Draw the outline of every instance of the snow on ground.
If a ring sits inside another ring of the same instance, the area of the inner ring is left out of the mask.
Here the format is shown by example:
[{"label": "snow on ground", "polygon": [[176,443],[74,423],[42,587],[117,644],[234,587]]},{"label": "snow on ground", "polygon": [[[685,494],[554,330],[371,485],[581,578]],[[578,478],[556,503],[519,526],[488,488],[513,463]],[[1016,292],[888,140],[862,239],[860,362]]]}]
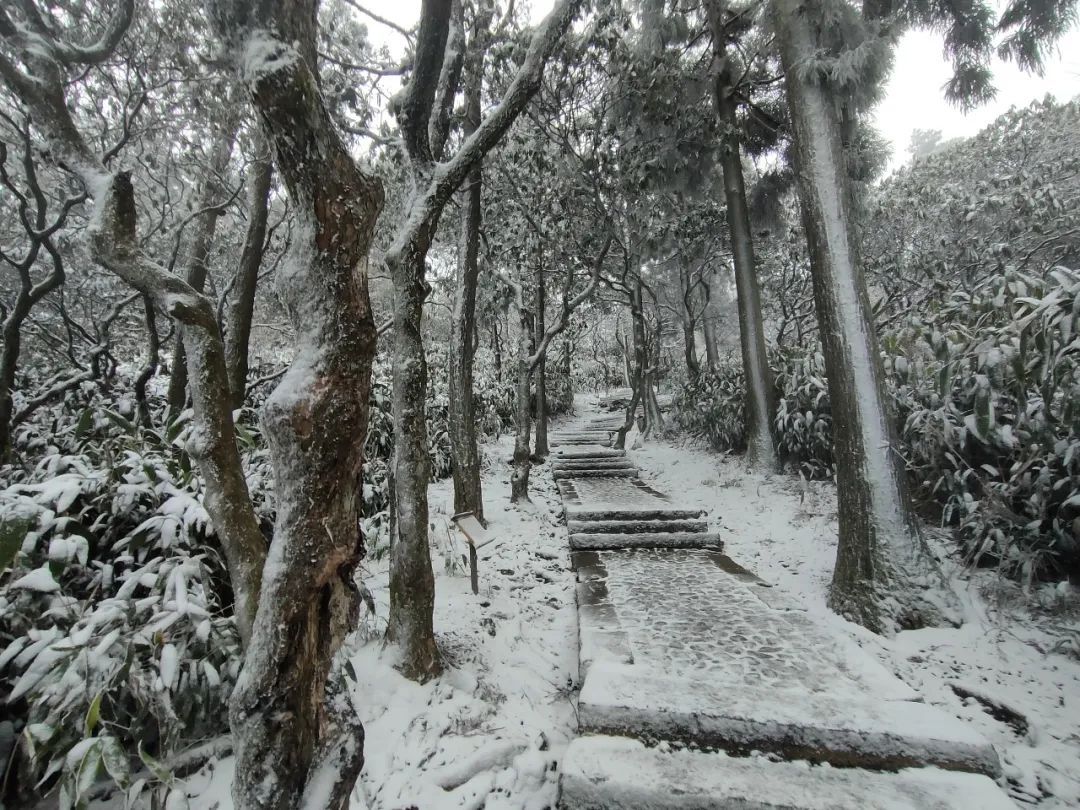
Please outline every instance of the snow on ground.
[{"label": "snow on ground", "polygon": [[[965,622],[961,628],[902,632],[892,639],[880,638],[830,612],[825,604],[837,539],[835,487],[831,483],[805,482],[794,476],[749,474],[741,457],[723,456],[693,442],[670,442],[652,439],[630,453],[646,481],[661,491],[679,493],[679,501],[693,501],[709,511],[710,530],[720,534],[732,559],[794,595],[819,622],[854,640],[920,694],[924,701],[967,721],[989,739],[1001,755],[1013,800],[1050,809],[1080,807],[1080,661],[1068,654],[1062,639],[1075,643],[1080,613],[1080,595],[1058,589],[1052,597],[1065,612],[1053,614],[1033,606],[992,571],[967,571],[950,562],[946,566],[965,607]],[[1027,730],[1020,721],[996,720],[985,699],[1026,717]]]},{"label": "snow on ground", "polygon": [[[488,531],[498,539],[480,551],[478,596],[471,593],[464,541],[448,525],[453,509],[452,481],[435,482],[429,490],[436,592],[434,626],[448,668],[444,675],[422,686],[404,678],[394,669],[395,649],[382,643],[388,609],[388,559],[370,563],[364,578],[376,601],[376,616],[356,635],[351,661],[358,680],[352,697],[365,726],[365,768],[353,795],[351,810],[392,810],[484,807],[488,810],[541,810],[555,805],[558,783],[557,765],[578,727],[571,698],[577,686],[577,627],[573,580],[559,497],[546,465],[533,468],[530,489],[533,505],[511,506],[509,482],[512,436],[483,448],[488,460],[483,480]],[[233,761],[231,757],[187,780],[192,810],[228,810]]]},{"label": "snow on ground", "polygon": [[[531,481],[532,507],[519,508],[509,503],[509,466],[512,444],[509,437],[486,449],[491,468],[484,478],[485,515],[496,542],[480,550],[480,595],[473,595],[461,556],[468,548],[458,541],[450,545],[445,521],[453,511],[452,484],[448,481],[431,486],[432,521],[445,558],[432,561],[437,574],[435,628],[449,668],[444,676],[424,686],[407,681],[392,668],[394,651],[376,640],[361,647],[352,661],[359,678],[356,697],[367,733],[367,759],[354,808],[470,808],[538,810],[555,805],[558,763],[577,728],[571,697],[577,678],[577,639],[573,581],[564,527],[559,526],[559,498],[546,466],[534,469]],[[385,571],[368,581],[376,598],[380,637],[388,603]]]},{"label": "snow on ground", "polygon": [[[351,810],[474,808],[532,810],[555,805],[559,763],[577,725],[572,699],[577,683],[577,635],[573,580],[558,497],[546,465],[532,470],[533,507],[519,508],[509,505],[510,437],[484,448],[489,462],[484,477],[486,513],[499,542],[481,552],[479,597],[470,593],[467,567],[458,562],[466,547],[447,538],[446,521],[453,510],[451,481],[433,483],[430,492],[435,551],[437,633],[449,666],[445,675],[423,686],[406,680],[393,669],[393,650],[380,642],[387,615],[387,560],[371,564],[365,579],[376,599],[377,615],[354,644],[355,702],[366,727],[366,765]],[[695,443],[651,440],[629,453],[647,483],[710,511],[710,529],[724,537],[730,557],[796,597],[813,618],[864,648],[932,704],[968,722],[994,744],[1004,763],[1013,799],[1052,810],[1080,807],[1080,662],[1055,647],[1068,627],[1077,630],[1076,593],[1060,596],[1073,604],[1072,621],[1034,610],[992,572],[950,571],[968,613],[962,628],[905,632],[891,639],[880,638],[832,614],[824,604],[837,542],[834,485],[748,473],[739,457],[723,457]],[[232,760],[228,759],[187,781],[192,810],[228,810]],[[978,698],[958,696],[951,685],[1010,708],[1026,719],[1026,730],[994,717]]]}]

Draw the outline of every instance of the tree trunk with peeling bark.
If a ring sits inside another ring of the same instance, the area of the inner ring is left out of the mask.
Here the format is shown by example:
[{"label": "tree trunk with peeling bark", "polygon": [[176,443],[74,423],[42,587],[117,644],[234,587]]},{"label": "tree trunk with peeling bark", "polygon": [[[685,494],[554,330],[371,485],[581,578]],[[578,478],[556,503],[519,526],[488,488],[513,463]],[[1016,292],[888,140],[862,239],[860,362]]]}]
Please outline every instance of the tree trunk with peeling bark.
[{"label": "tree trunk with peeling bark", "polygon": [[[230,718],[237,744],[237,766],[233,794],[237,807],[283,810],[318,802],[317,806],[344,807],[363,762],[363,729],[345,693],[336,653],[358,619],[359,599],[353,576],[365,549],[360,529],[363,451],[367,429],[371,368],[375,353],[376,331],[368,294],[367,256],[384,197],[380,180],[361,171],[338,136],[318,90],[313,65],[314,15],[311,24],[280,25],[307,47],[274,42],[263,61],[246,64],[245,78],[264,132],[294,204],[299,233],[293,261],[277,276],[278,290],[297,335],[297,356],[263,408],[262,421],[274,465],[277,519],[252,639],[231,703]],[[250,33],[248,51],[259,36],[259,47],[266,49],[265,35]]]},{"label": "tree trunk with peeling bark", "polygon": [[297,335],[294,360],[263,408],[261,418],[274,469],[277,517],[250,644],[230,704],[230,721],[236,746],[235,806],[249,810],[291,810],[298,807],[344,808],[363,763],[363,728],[348,698],[338,650],[358,619],[359,598],[353,574],[366,549],[360,529],[363,455],[376,331],[368,294],[367,257],[384,197],[381,181],[361,170],[353,160],[322,101],[315,72],[315,3],[281,3],[241,10],[267,15],[259,20],[242,15],[233,3],[222,0],[212,6],[212,18],[223,40],[236,44],[244,82],[293,204],[298,228],[292,258],[277,276],[278,292]]},{"label": "tree trunk with peeling bark", "polygon": [[[233,409],[242,407],[245,401],[249,356],[249,345],[258,277],[262,262],[268,222],[269,196],[272,181],[273,165],[269,156],[260,156],[250,165],[248,180],[249,214],[248,226],[234,284],[227,298],[226,321],[224,327],[226,355]],[[261,138],[256,148],[261,152],[266,148]]]},{"label": "tree trunk with peeling bark", "polygon": [[721,162],[725,194],[728,228],[734,261],[742,357],[746,394],[745,411],[746,417],[747,459],[753,467],[766,472],[773,472],[779,467],[772,421],[776,412],[775,391],[769,366],[764,334],[760,289],[757,274],[743,172],[732,67],[726,53],[727,32],[722,21],[722,0],[710,0],[709,16],[713,33],[714,60],[717,69],[714,90],[714,101],[721,128]]},{"label": "tree trunk with peeling bark", "polygon": [[839,543],[829,602],[834,611],[876,632],[941,624],[954,610],[949,589],[923,537],[910,506],[902,458],[896,450],[897,438],[885,395],[884,377],[859,257],[835,95],[817,79],[807,76],[802,66],[817,57],[819,44],[815,21],[823,13],[816,3],[808,5],[801,0],[773,0],[771,13],[783,63],[796,152],[798,188],[809,251],[819,330],[823,343],[834,428],[839,516]]}]

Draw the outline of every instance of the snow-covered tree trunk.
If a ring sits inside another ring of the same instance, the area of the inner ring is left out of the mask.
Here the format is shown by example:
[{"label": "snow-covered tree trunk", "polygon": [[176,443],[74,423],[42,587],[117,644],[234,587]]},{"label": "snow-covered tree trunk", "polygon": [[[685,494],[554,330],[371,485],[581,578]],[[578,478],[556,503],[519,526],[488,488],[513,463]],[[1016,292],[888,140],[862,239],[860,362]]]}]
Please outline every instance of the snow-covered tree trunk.
[{"label": "snow-covered tree trunk", "polygon": [[427,488],[430,481],[430,461],[426,423],[427,370],[422,334],[423,303],[428,290],[424,276],[424,258],[430,244],[431,232],[425,229],[400,253],[392,248],[387,260],[394,286],[394,338],[392,350],[392,416],[395,429],[393,459],[395,531],[391,541],[390,586],[390,611],[387,638],[400,646],[402,651],[401,670],[410,679],[425,681],[441,672],[441,662],[435,642],[433,622],[434,582],[429,549]]},{"label": "snow-covered tree trunk", "polygon": [[706,356],[707,365],[711,369],[717,368],[720,362],[719,357],[718,340],[716,324],[716,305],[711,296],[702,317],[702,327]]},{"label": "snow-covered tree trunk", "polygon": [[518,316],[519,327],[517,351],[514,363],[515,371],[515,403],[514,407],[515,439],[512,461],[511,486],[511,503],[525,502],[529,501],[528,490],[531,467],[530,449],[531,415],[530,403],[532,371],[530,364],[530,354],[534,341],[533,330],[533,319],[525,308],[521,286],[515,286],[514,309]]},{"label": "snow-covered tree trunk", "polygon": [[[449,399],[448,428],[452,461],[455,512],[473,512],[483,524],[484,520],[479,450],[475,423],[473,369],[476,340],[475,306],[479,270],[478,261],[482,212],[482,162],[478,161],[468,174],[462,192],[463,199],[456,284],[453,295],[448,383]],[[465,139],[474,134],[481,121],[483,62],[493,8],[490,2],[485,2],[477,16],[467,49],[463,68],[465,109],[462,128]]]},{"label": "snow-covered tree trunk", "polygon": [[713,34],[715,74],[714,101],[721,128],[721,162],[725,194],[727,223],[734,261],[742,357],[746,392],[745,412],[746,416],[747,459],[752,466],[763,471],[775,471],[778,465],[772,418],[776,412],[775,391],[769,366],[764,335],[762,309],[743,174],[732,65],[726,53],[727,34],[722,19],[721,0],[711,0],[709,15]]},{"label": "snow-covered tree trunk", "polygon": [[[268,221],[269,199],[273,168],[270,157],[260,157],[250,166],[248,180],[249,212],[248,226],[235,280],[227,297],[224,330],[227,362],[233,408],[240,408],[244,405],[249,361],[249,345],[258,276],[262,261]],[[260,138],[259,149],[264,148]]]},{"label": "snow-covered tree trunk", "polygon": [[684,357],[688,378],[693,381],[699,377],[701,370],[697,349],[696,338],[695,296],[696,285],[690,273],[683,268],[680,272],[681,289],[683,305],[681,315]]},{"label": "snow-covered tree trunk", "polygon": [[631,400],[627,408],[624,422],[617,432],[613,447],[624,450],[626,434],[633,428],[637,415],[637,411],[647,395],[647,364],[643,293],[640,279],[636,279],[629,285],[629,295],[631,316],[632,360],[631,365],[629,347],[624,347],[624,356],[627,376],[632,390]]},{"label": "snow-covered tree trunk", "polygon": [[[197,199],[196,217],[191,238],[185,280],[197,292],[203,292],[208,271],[208,260],[219,218],[224,212],[221,206],[225,201],[220,179],[226,172],[232,153],[239,125],[239,116],[233,108],[227,110],[228,118],[217,128],[211,148],[210,164],[207,168]],[[189,371],[187,364],[183,336],[185,327],[181,326],[178,332],[167,394],[168,409],[171,417],[183,410],[186,403]]]},{"label": "snow-covered tree trunk", "polygon": [[448,428],[453,465],[454,503],[455,512],[472,512],[484,523],[479,451],[475,425],[473,369],[476,327],[475,310],[478,269],[479,228],[481,213],[481,171],[479,165],[470,175],[463,205],[461,242],[451,318],[451,333],[448,378],[449,401]]},{"label": "snow-covered tree trunk", "polygon": [[718,304],[718,273],[712,272],[703,281],[703,293],[705,300],[702,315],[702,329],[706,354],[706,361],[709,368],[714,369],[719,366],[719,337],[717,333],[717,324],[720,317],[720,308]]},{"label": "snow-covered tree trunk", "polygon": [[[546,370],[547,353],[545,348],[540,354],[535,370],[536,432],[535,430],[534,458],[542,460],[549,454],[548,435],[548,410]],[[545,314],[546,302],[545,276],[543,266],[543,258],[542,253],[536,271],[534,331],[535,329],[535,345],[540,346],[544,339],[546,328]]]},{"label": "snow-covered tree trunk", "polygon": [[539,88],[545,63],[574,18],[582,0],[561,0],[536,29],[524,58],[500,102],[451,157],[441,160],[464,54],[461,5],[455,0],[423,0],[412,74],[394,105],[414,184],[405,213],[385,257],[395,290],[392,409],[395,422],[394,470],[396,530],[391,551],[390,609],[387,636],[402,648],[402,672],[413,679],[425,680],[442,670],[433,630],[434,578],[431,570],[427,521],[428,451],[424,413],[427,375],[421,330],[424,298],[427,290],[425,275],[426,256],[443,209],[477,163],[496,145]]},{"label": "snow-covered tree trunk", "polygon": [[359,597],[353,575],[366,549],[360,529],[363,455],[376,331],[368,294],[367,257],[384,197],[381,181],[361,170],[353,160],[323,102],[315,69],[316,1],[252,3],[247,0],[215,0],[210,14],[220,37],[236,53],[240,73],[293,204],[297,235],[290,256],[277,275],[278,293],[296,333],[296,350],[290,367],[263,407],[262,422],[274,469],[277,518],[251,639],[229,707],[237,761],[232,794],[235,806],[244,810],[290,810],[301,807],[344,809],[363,762],[363,728],[347,696],[338,650],[358,619]]},{"label": "snow-covered tree trunk", "polygon": [[829,605],[840,614],[877,632],[939,624],[951,617],[950,592],[919,529],[908,499],[904,464],[896,449],[895,428],[887,406],[881,360],[860,265],[835,97],[826,86],[806,73],[819,51],[815,23],[822,9],[803,0],[773,0],[771,12],[783,63],[795,144],[799,195],[807,235],[819,329],[823,343],[833,421],[839,507],[839,542]]},{"label": "snow-covered tree trunk", "polygon": [[448,132],[449,112],[462,68],[462,8],[456,0],[423,0],[412,75],[397,102],[397,117],[413,176],[413,190],[386,261],[393,284],[392,414],[395,431],[392,462],[394,519],[390,555],[390,608],[386,638],[401,647],[400,670],[409,678],[423,682],[441,673],[442,664],[434,636],[434,577],[431,565],[428,529],[430,462],[426,424],[427,367],[422,333],[423,305],[429,289],[426,279],[426,258],[444,205],[477,161],[470,161],[456,184],[440,186],[433,178]]}]

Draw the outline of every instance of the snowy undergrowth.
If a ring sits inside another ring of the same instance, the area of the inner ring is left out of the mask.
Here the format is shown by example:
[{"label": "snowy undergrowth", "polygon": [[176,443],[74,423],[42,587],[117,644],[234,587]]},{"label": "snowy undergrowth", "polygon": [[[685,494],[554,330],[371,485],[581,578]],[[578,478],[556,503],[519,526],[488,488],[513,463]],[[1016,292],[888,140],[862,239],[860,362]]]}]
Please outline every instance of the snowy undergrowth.
[{"label": "snowy undergrowth", "polygon": [[[366,728],[365,768],[353,795],[351,810],[389,810],[393,808],[486,808],[490,810],[539,810],[555,805],[558,780],[557,766],[578,725],[570,698],[577,681],[577,635],[573,580],[558,494],[546,465],[534,468],[531,481],[532,506],[519,507],[509,504],[509,470],[512,436],[485,447],[488,462],[483,481],[488,531],[499,539],[480,551],[480,595],[471,593],[467,566],[461,562],[468,549],[447,525],[454,508],[451,482],[437,482],[429,488],[436,588],[435,627],[448,666],[444,676],[423,685],[406,680],[394,669],[394,648],[382,645],[388,607],[388,560],[382,560],[364,576],[376,602],[376,614],[353,642],[352,666],[357,678],[353,699]],[[228,796],[233,764],[229,758],[187,780],[192,810],[222,810],[231,806]]]},{"label": "snowy undergrowth", "polygon": [[[1019,802],[1052,809],[1080,807],[1080,734],[1075,723],[1080,704],[1080,662],[1069,652],[1080,630],[1080,596],[1061,587],[1022,599],[1015,585],[989,570],[966,570],[946,560],[951,582],[966,608],[963,627],[903,632],[892,638],[881,638],[833,614],[825,605],[837,540],[835,485],[828,482],[806,482],[791,476],[749,474],[740,456],[723,456],[696,444],[675,444],[652,440],[630,453],[645,479],[662,492],[680,492],[680,499],[696,502],[709,511],[711,529],[723,537],[727,553],[737,562],[794,595],[822,625],[851,638],[922,695],[922,700],[969,722],[993,743],[1003,761],[1009,794]],[[1000,709],[992,710],[982,701],[991,701],[1027,719],[1010,721]]]}]

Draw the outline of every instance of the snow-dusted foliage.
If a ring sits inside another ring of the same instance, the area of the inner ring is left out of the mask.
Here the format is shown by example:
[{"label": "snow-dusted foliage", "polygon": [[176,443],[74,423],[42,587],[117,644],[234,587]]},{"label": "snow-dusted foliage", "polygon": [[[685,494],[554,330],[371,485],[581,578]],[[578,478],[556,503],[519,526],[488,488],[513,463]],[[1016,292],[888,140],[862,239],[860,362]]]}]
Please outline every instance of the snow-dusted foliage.
[{"label": "snow-dusted foliage", "polygon": [[[170,791],[169,758],[183,745],[227,732],[227,702],[242,659],[227,575],[211,522],[203,506],[203,483],[184,446],[192,435],[188,412],[158,431],[133,422],[131,407],[89,384],[19,428],[15,441],[22,458],[34,459],[30,467],[5,467],[6,488],[0,490],[0,569],[9,569],[0,581],[0,693],[27,757],[20,765],[24,785],[60,783],[66,805],[82,805],[94,780],[110,777],[126,789]],[[393,437],[388,366],[381,362],[374,373],[363,485],[363,528],[370,558],[385,555],[389,540],[389,464]],[[245,408],[236,426],[249,489],[268,537],[274,518],[273,477],[256,413]],[[435,357],[427,410],[433,477],[450,476],[445,364]],[[489,369],[482,369],[477,384],[477,421],[482,434],[503,434],[512,423],[513,388]],[[133,780],[129,763],[141,757],[150,779]]]},{"label": "snow-dusted foliage", "polygon": [[[168,792],[171,780],[164,762],[184,743],[224,733],[228,697],[239,668],[239,642],[226,571],[203,500],[202,485],[184,448],[191,430],[185,416],[160,431],[141,428],[114,410],[99,396],[82,391],[81,409],[73,408],[75,397],[28,427],[22,437],[38,459],[29,469],[7,468],[10,484],[0,491],[0,568],[10,568],[0,590],[0,694],[21,738],[24,761],[17,761],[23,788],[59,780],[61,808],[84,805],[94,780],[107,775],[133,795],[148,787]],[[248,430],[240,428],[252,489],[267,509],[265,466]],[[140,754],[152,776],[133,781],[129,761]]]},{"label": "snow-dusted foliage", "polygon": [[[883,334],[884,360],[903,453],[919,496],[938,505],[941,523],[953,527],[961,551],[973,564],[995,564],[1025,582],[1074,572],[1080,564],[1080,365],[1080,273],[1058,266],[1042,277],[1014,271],[987,278],[969,292],[961,291],[930,315],[913,317]],[[773,357],[780,402],[774,417],[780,451],[809,478],[830,477],[833,471],[831,417],[825,373],[819,353],[787,353]],[[736,405],[743,400],[741,369],[732,357],[724,365],[681,390],[674,403],[682,426],[707,438],[719,450],[740,450],[746,441]]]},{"label": "snow-dusted foliage", "polygon": [[689,380],[674,394],[673,401],[676,425],[686,431],[706,438],[713,447],[724,452],[741,452],[746,449],[745,378],[741,359],[736,355],[727,355],[715,367],[703,370],[697,378]]},{"label": "snow-dusted foliage", "polygon": [[1058,266],[1041,278],[1016,271],[989,278],[970,292],[958,292],[937,312],[924,320],[915,319],[889,341],[896,349],[889,362],[905,442],[911,449],[910,465],[925,491],[944,506],[943,521],[958,525],[962,548],[973,562],[997,563],[1026,582],[1052,573],[1075,572],[1080,564],[1080,345],[1080,273]]}]

